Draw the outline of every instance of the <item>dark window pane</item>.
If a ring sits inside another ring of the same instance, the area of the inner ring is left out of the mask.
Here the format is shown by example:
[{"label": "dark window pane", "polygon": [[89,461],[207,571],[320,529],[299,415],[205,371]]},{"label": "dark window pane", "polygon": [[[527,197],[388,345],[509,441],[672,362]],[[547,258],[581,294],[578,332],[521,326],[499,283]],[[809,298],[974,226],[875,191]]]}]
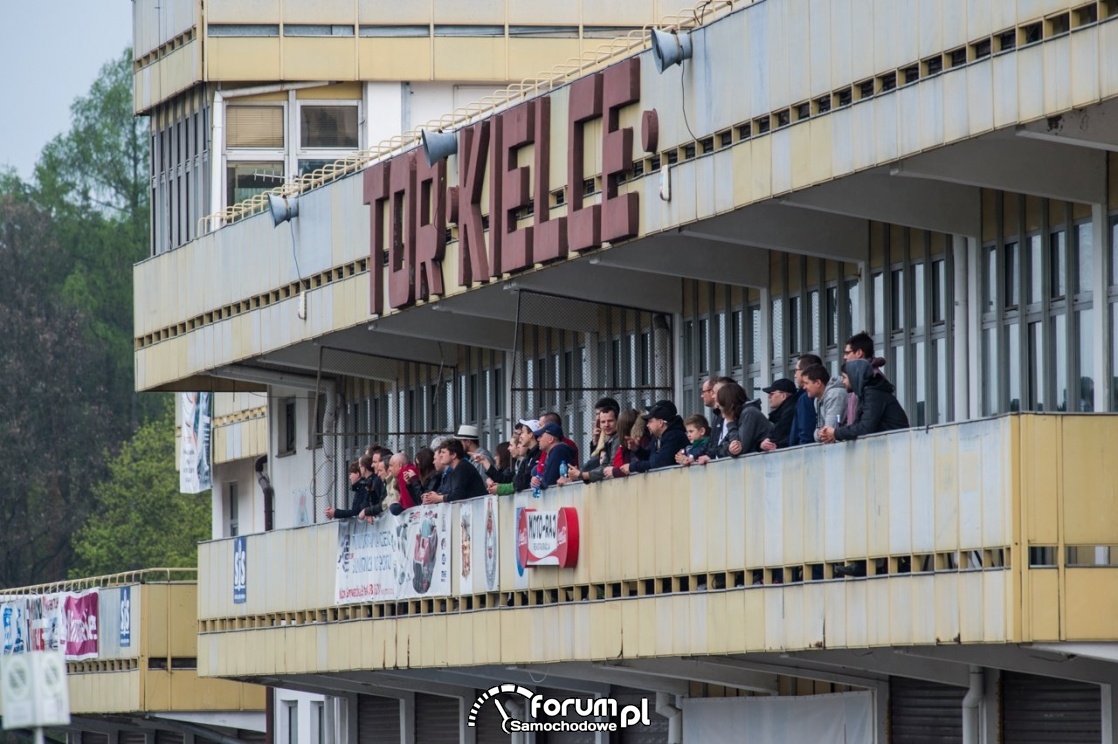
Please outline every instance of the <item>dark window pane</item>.
[{"label": "dark window pane", "polygon": [[1050,292],[1052,298],[1060,298],[1066,294],[1066,275],[1065,271],[1066,245],[1066,233],[1061,229],[1050,236]]},{"label": "dark window pane", "polygon": [[300,123],[301,129],[300,144],[304,148],[356,149],[358,145],[358,122],[357,107],[346,105],[318,106],[302,105],[300,109]]},{"label": "dark window pane", "polygon": [[912,266],[913,272],[913,286],[914,318],[913,327],[920,328],[924,327],[925,323],[925,267],[923,263],[917,263]]},{"label": "dark window pane", "polygon": [[884,278],[882,273],[877,273],[872,276],[873,310],[873,316],[872,320],[873,334],[879,336],[885,332],[884,301]]},{"label": "dark window pane", "polygon": [[1009,410],[1016,412],[1021,410],[1021,378],[1019,328],[1018,324],[1009,324],[1005,329],[1007,338],[1008,354],[1007,362]]},{"label": "dark window pane", "polygon": [[932,293],[932,319],[933,323],[944,321],[946,316],[947,297],[946,292],[946,264],[945,260],[938,260],[933,263],[932,282],[933,280]]},{"label": "dark window pane", "polygon": [[905,328],[905,297],[904,272],[901,268],[892,272],[892,320],[891,329],[898,330]]},{"label": "dark window pane", "polygon": [[1018,247],[1016,243],[1007,243],[1004,247],[1004,281],[1005,303],[1006,307],[1016,307],[1019,302],[1019,296],[1017,279],[1018,273]]},{"label": "dark window pane", "polygon": [[1079,372],[1078,397],[1078,411],[1085,412],[1094,410],[1094,372],[1093,368],[1094,360],[1092,339],[1093,329],[1093,310],[1088,309],[1076,313],[1076,317]]},{"label": "dark window pane", "polygon": [[1042,298],[1043,286],[1043,270],[1042,241],[1039,235],[1028,237],[1028,267],[1027,265],[1029,291],[1027,300],[1030,304],[1040,302]]}]

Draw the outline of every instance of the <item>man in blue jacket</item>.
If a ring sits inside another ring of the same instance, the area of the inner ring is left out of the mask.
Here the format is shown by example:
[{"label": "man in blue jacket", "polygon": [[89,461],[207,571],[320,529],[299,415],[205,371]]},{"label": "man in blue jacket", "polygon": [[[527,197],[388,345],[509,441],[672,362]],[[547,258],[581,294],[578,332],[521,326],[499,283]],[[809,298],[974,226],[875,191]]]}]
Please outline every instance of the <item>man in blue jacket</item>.
[{"label": "man in blue jacket", "polygon": [[789,437],[788,447],[815,443],[814,435],[817,427],[814,400],[805,393],[805,382],[801,374],[812,365],[823,365],[822,359],[818,356],[813,354],[805,354],[799,357],[794,372],[794,379],[797,390],[795,401],[795,413]]},{"label": "man in blue jacket", "polygon": [[675,457],[678,452],[687,448],[689,444],[684,424],[673,402],[666,400],[659,400],[642,415],[653,438],[651,457],[645,461],[636,461],[621,466],[621,471],[627,475],[675,465]]},{"label": "man in blue jacket", "polygon": [[561,467],[564,462],[570,467],[577,467],[577,453],[572,446],[566,443],[564,433],[558,423],[541,423],[541,427],[533,432],[541,452],[536,472],[531,481],[531,487],[547,488],[556,485],[561,475]]}]

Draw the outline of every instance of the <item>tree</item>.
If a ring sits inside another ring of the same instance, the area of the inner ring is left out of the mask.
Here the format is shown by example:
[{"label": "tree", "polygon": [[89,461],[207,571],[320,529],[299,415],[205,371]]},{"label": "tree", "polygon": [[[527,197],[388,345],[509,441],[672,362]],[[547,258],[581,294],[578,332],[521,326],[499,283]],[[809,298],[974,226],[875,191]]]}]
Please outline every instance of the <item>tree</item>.
[{"label": "tree", "polygon": [[90,318],[89,332],[108,353],[102,379],[112,410],[122,412],[106,423],[120,440],[128,436],[144,417],[158,412],[157,396],[139,396],[134,392],[132,293],[132,265],[148,256],[148,189],[149,139],[147,119],[134,117],[132,110],[132,63],[130,50],[125,50],[119,57],[103,66],[87,96],[76,99],[71,107],[72,127],[46,144],[36,165],[31,197],[52,216],[53,228],[70,264],[59,276],[59,291],[66,301]]},{"label": "tree", "polygon": [[179,493],[179,477],[174,467],[174,407],[171,398],[163,398],[163,414],[144,423],[108,465],[108,477],[93,487],[93,515],[75,535],[73,542],[75,560],[70,570],[71,578],[107,574],[152,567],[189,567],[197,565],[197,542],[210,537],[210,492],[189,495]]},{"label": "tree", "polygon": [[4,539],[0,541],[0,586],[14,586],[62,576],[70,559],[70,533],[85,520],[89,482],[99,476],[100,451],[112,441],[107,435],[104,389],[99,384],[103,354],[90,337],[88,318],[65,303],[52,290],[55,278],[66,266],[63,253],[57,243],[49,216],[14,189],[14,193],[0,193],[0,275],[8,278],[0,286],[0,415],[7,433],[0,455],[0,519],[4,526]]}]

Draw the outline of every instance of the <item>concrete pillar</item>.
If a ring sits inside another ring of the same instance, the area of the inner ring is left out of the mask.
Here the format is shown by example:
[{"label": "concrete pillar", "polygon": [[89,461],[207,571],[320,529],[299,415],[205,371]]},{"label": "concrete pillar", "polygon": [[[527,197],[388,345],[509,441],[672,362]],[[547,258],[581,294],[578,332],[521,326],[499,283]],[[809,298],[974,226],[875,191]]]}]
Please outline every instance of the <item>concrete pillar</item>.
[{"label": "concrete pillar", "polygon": [[415,697],[414,693],[409,692],[401,694],[400,705],[400,740],[401,744],[416,744],[415,717]]},{"label": "concrete pillar", "polygon": [[476,744],[476,728],[467,726],[469,713],[476,698],[459,697],[459,714],[460,744]]}]

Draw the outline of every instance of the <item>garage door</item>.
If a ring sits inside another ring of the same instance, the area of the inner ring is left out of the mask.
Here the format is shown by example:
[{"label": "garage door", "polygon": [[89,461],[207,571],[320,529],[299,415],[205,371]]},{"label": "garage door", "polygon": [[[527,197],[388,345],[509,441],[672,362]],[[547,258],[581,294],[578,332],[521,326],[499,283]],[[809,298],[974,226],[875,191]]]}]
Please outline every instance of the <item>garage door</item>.
[{"label": "garage door", "polygon": [[890,681],[890,721],[891,741],[895,744],[962,744],[962,701],[966,694],[966,688],[903,678],[893,677]]},{"label": "garage door", "polygon": [[415,720],[416,742],[426,744],[459,744],[460,698],[421,694],[415,694]]},{"label": "garage door", "polygon": [[400,704],[399,699],[367,695],[358,695],[357,706],[358,744],[400,744]]},{"label": "garage door", "polygon": [[1004,744],[1096,744],[1101,741],[1101,689],[1095,685],[1043,677],[1005,672],[1002,676],[1002,703]]}]

